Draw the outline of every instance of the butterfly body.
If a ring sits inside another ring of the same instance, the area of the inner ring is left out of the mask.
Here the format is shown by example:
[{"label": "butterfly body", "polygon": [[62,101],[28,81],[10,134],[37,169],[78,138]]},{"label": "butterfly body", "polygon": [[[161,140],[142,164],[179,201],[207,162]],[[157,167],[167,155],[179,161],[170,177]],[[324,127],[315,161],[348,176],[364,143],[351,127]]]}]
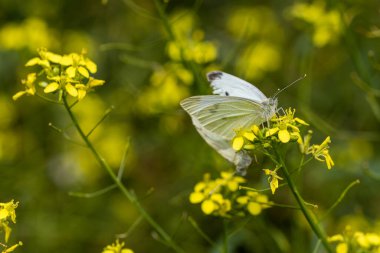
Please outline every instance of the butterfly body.
[{"label": "butterfly body", "polygon": [[252,159],[245,151],[236,152],[232,149],[231,142],[236,133],[235,130],[247,128],[255,124],[258,125],[268,121],[276,113],[277,107],[277,98],[268,98],[257,88],[251,84],[243,80],[229,74],[218,71],[214,71],[207,74],[207,77],[210,82],[213,89],[213,95],[195,96],[184,99],[180,103],[183,108],[191,117],[194,125],[199,133],[207,143],[217,151],[225,158],[236,165],[238,171],[244,174],[245,169],[250,165]]}]

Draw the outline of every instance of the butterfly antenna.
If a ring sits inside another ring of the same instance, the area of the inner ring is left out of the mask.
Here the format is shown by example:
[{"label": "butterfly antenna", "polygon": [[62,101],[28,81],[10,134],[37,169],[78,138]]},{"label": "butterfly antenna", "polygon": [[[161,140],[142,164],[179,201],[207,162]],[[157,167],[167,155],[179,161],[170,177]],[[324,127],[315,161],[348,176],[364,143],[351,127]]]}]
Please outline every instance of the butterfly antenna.
[{"label": "butterfly antenna", "polygon": [[274,98],[278,96],[278,94],[285,90],[286,89],[293,85],[299,81],[303,79],[307,76],[305,73],[304,75],[300,77],[294,81],[283,88],[281,89],[277,89],[279,90],[275,93]]}]

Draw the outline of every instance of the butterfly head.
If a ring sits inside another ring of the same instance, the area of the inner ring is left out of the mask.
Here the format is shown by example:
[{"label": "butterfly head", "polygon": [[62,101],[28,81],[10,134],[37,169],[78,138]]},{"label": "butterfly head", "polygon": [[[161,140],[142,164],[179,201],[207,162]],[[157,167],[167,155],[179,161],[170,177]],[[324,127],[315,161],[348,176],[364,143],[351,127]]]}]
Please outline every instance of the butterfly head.
[{"label": "butterfly head", "polygon": [[277,108],[278,102],[277,98],[269,98],[266,100],[261,102],[261,103],[263,107],[262,117],[266,119],[267,121],[274,116],[277,111]]}]

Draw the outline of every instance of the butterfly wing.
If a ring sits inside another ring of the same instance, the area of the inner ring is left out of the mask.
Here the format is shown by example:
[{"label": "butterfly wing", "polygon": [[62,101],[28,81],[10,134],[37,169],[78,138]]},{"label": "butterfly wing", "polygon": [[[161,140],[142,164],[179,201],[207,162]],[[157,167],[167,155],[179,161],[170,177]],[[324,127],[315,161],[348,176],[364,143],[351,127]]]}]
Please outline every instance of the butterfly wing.
[{"label": "butterfly wing", "polygon": [[180,103],[184,110],[187,111],[193,120],[194,125],[198,128],[203,128],[219,137],[230,141],[234,137],[235,133],[234,130],[236,130],[249,127],[254,124],[260,124],[266,120],[262,113],[263,109],[261,104],[251,100],[239,97],[232,97],[209,95],[211,96],[195,96],[184,99]]},{"label": "butterfly wing", "polygon": [[229,74],[222,72],[218,71],[214,71],[207,74],[207,79],[211,82],[211,86],[213,89],[213,94],[224,96],[232,96],[246,98],[257,102],[261,102],[267,100],[267,97],[257,88],[253,85],[239,78]]},{"label": "butterfly wing", "polygon": [[193,122],[198,132],[207,143],[219,153],[219,154],[232,163],[236,165],[236,169],[240,174],[244,175],[246,168],[252,163],[252,159],[246,151],[236,152],[231,146],[231,141],[221,137],[214,133],[202,127],[199,123],[196,118],[193,118]]}]

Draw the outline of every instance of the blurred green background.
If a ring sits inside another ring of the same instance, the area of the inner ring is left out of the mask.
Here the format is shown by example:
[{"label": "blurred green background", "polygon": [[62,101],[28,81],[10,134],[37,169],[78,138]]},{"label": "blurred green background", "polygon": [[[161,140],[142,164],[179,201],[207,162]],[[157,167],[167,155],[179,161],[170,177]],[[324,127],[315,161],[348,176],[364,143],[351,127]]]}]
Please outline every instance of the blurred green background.
[{"label": "blurred green background", "polygon": [[[14,199],[20,202],[17,212],[17,223],[13,228],[11,239],[25,244],[18,252],[101,252],[104,246],[114,241],[116,235],[126,233],[139,219],[139,212],[116,190],[94,198],[80,198],[69,196],[69,192],[94,192],[111,184],[111,180],[86,149],[71,142],[49,127],[49,122],[61,128],[69,135],[77,138],[66,113],[61,107],[30,96],[12,102],[12,95],[21,89],[20,81],[28,71],[24,65],[41,46],[61,55],[88,49],[88,56],[98,64],[97,78],[105,80],[106,84],[87,96],[75,109],[85,129],[89,130],[111,106],[115,108],[91,138],[113,168],[118,169],[128,138],[130,145],[123,181],[128,188],[134,190],[148,211],[187,252],[217,252],[223,236],[222,219],[203,215],[198,205],[189,204],[188,195],[205,172],[215,175],[232,167],[204,142],[193,127],[189,118],[179,106],[180,99],[197,94],[211,94],[204,74],[212,70],[221,70],[240,77],[254,84],[268,96],[304,74],[306,78],[279,95],[279,106],[296,108],[298,116],[309,122],[314,130],[314,142],[318,143],[328,135],[332,137],[331,153],[336,165],[330,172],[323,163],[311,162],[298,182],[306,201],[317,204],[321,211],[326,210],[350,182],[358,178],[362,183],[353,188],[325,222],[328,235],[341,232],[347,224],[366,231],[380,232],[380,168],[379,149],[380,95],[380,4],[378,0],[324,1],[202,1],[60,0],[0,0],[0,203]],[[258,217],[231,220],[231,252],[311,252],[316,241],[300,213],[290,209],[270,208]],[[125,239],[127,246],[137,252],[172,252],[155,238],[154,230],[144,221],[140,221]],[[267,164],[253,164],[248,172],[249,186],[267,188],[267,182],[261,171]],[[216,244],[210,246],[186,219],[190,215]],[[292,203],[293,199],[287,190],[281,189],[271,199],[280,203]],[[299,157],[289,157],[290,164],[297,164]],[[184,52],[184,57],[180,58],[180,47]]]}]

